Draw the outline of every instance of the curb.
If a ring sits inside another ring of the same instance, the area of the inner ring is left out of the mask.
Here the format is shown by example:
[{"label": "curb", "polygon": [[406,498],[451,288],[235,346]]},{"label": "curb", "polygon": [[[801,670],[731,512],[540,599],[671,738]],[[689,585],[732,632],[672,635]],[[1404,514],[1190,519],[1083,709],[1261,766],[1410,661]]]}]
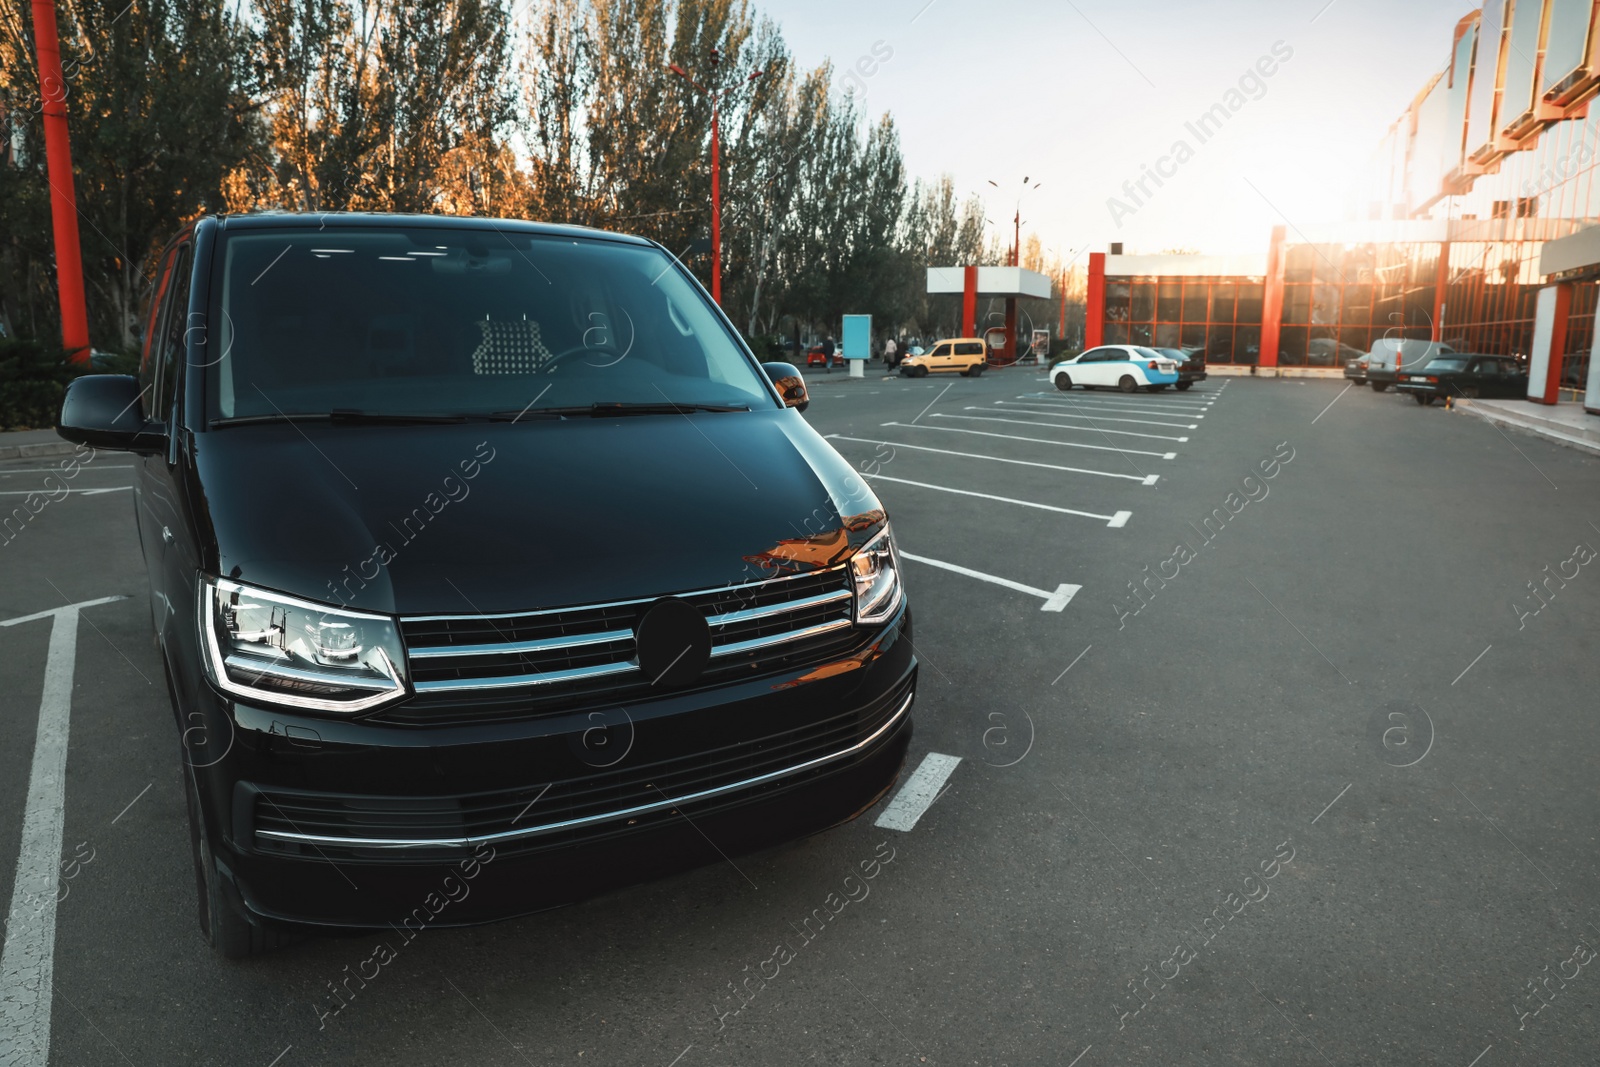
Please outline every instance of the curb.
[{"label": "curb", "polygon": [[67,455],[75,452],[78,446],[64,440],[56,442],[48,442],[20,445],[0,445],[0,461],[28,458]]},{"label": "curb", "polygon": [[1600,437],[1580,437],[1549,426],[1549,420],[1540,419],[1536,416],[1521,418],[1475,405],[1468,398],[1458,398],[1452,406],[1452,410],[1464,413],[1470,411],[1494,425],[1515,429],[1548,439],[1572,448],[1600,455]]}]

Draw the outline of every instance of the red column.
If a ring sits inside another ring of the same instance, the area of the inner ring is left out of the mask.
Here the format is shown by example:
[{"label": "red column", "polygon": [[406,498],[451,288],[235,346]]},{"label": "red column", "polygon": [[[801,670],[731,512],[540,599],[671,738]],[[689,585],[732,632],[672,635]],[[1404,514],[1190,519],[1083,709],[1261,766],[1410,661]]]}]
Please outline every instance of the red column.
[{"label": "red column", "polygon": [[976,314],[978,275],[978,266],[965,266],[963,303],[962,336],[971,337],[976,334]]},{"label": "red column", "polygon": [[1010,362],[1014,362],[1018,357],[1018,346],[1016,316],[1016,298],[1007,298],[1005,326],[1006,332],[1006,347],[1004,351],[1004,358]]},{"label": "red column", "polygon": [[1264,367],[1278,367],[1282,313],[1284,296],[1286,226],[1278,225],[1272,231],[1264,283],[1259,366]]},{"label": "red column", "polygon": [[1450,242],[1442,242],[1439,247],[1434,300],[1431,324],[1431,341],[1442,342],[1449,275]]},{"label": "red column", "polygon": [[1084,345],[1085,350],[1099,346],[1103,343],[1104,328],[1105,280],[1106,253],[1090,253],[1088,272],[1086,302],[1086,321]]},{"label": "red column", "polygon": [[54,0],[32,0],[32,9],[51,200],[56,270],[64,347],[75,363],[87,363],[90,357],[88,329],[70,143],[65,103],[66,89],[62,72]]}]

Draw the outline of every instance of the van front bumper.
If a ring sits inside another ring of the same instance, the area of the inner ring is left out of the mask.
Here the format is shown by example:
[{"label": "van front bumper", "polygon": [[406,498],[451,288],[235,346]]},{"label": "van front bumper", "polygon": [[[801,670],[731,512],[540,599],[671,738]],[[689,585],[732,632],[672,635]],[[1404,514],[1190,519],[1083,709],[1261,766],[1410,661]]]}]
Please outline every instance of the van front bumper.
[{"label": "van front bumper", "polygon": [[540,911],[790,841],[848,821],[874,804],[894,785],[910,743],[917,668],[909,639],[909,610],[905,610],[850,658],[804,670],[607,709],[457,727],[418,728],[299,716],[234,703],[208,688],[192,695],[209,721],[225,720],[234,737],[225,758],[196,772],[220,880],[235,904],[256,922],[347,928],[471,925]]}]

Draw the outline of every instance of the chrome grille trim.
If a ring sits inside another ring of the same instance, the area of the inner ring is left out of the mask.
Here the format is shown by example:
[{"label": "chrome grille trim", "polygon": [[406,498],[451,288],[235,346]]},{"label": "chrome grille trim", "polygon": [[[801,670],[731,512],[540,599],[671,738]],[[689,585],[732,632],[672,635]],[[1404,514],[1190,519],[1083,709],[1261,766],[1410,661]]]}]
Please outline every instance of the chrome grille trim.
[{"label": "chrome grille trim", "polygon": [[613,630],[598,633],[556,637],[527,641],[455,646],[428,646],[407,650],[411,658],[437,658],[455,656],[470,656],[548,651],[629,640],[634,636],[632,630]]},{"label": "chrome grille trim", "polygon": [[722,626],[802,610],[848,599],[853,595],[849,588],[806,598],[711,616],[707,620],[712,627]]},{"label": "chrome grille trim", "polygon": [[[413,690],[420,696],[450,693],[538,687],[567,682],[583,683],[632,674],[642,677],[633,646],[634,632],[618,614],[595,618],[610,609],[649,605],[659,597],[500,615],[407,616],[401,619],[402,640],[407,639],[407,627],[420,625],[410,636],[420,643],[406,648],[413,663]],[[712,630],[712,660],[725,665],[730,657],[768,652],[854,626],[853,593],[846,563],[807,573],[674,595],[697,604]],[[781,599],[711,615],[714,608],[762,597],[786,595],[786,586],[795,581],[811,582],[810,586],[791,587],[793,599]],[[511,630],[544,627],[558,632],[499,642],[482,640],[502,631],[496,622]],[[497,664],[483,660],[493,656],[536,658]],[[589,625],[607,628],[586,632],[562,633]],[[437,643],[451,638],[471,641],[456,646]],[[761,633],[788,623],[780,633]]]},{"label": "chrome grille trim", "polygon": [[587,667],[521,675],[454,681],[427,681],[414,683],[414,688],[420,693],[465,690],[511,688],[601,677],[639,669],[632,659]]},{"label": "chrome grille trim", "polygon": [[743,641],[713,646],[711,654],[712,658],[743,653],[824,634],[853,625],[853,619],[840,619],[796,630]]},{"label": "chrome grille trim", "polygon": [[[447,622],[465,619],[518,619],[552,615],[575,610],[596,610],[653,603],[659,596],[590,604],[569,605],[565,607],[530,611],[489,614],[404,616],[402,622]],[[769,588],[785,582],[814,578],[820,575],[844,571],[849,564],[842,563],[801,574],[787,575],[734,585],[723,586],[690,592],[661,595],[685,598],[716,595],[742,589]]]},{"label": "chrome grille trim", "polygon": [[399,839],[345,837],[257,829],[256,837],[305,844],[404,850],[413,848],[472,847],[480,844],[519,840],[598,823],[632,817],[722,795],[816,768],[851,756],[865,749],[899,723],[909,709],[915,693],[907,693],[899,707],[885,723],[867,737],[843,749],[788,767],[724,785],[677,797],[588,816],[498,833],[445,838]]}]

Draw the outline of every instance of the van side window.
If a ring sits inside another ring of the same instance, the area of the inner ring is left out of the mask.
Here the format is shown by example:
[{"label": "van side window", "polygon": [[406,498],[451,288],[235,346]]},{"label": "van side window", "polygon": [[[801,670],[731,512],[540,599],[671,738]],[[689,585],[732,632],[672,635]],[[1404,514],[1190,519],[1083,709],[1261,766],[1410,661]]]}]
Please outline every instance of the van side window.
[{"label": "van side window", "polygon": [[146,400],[147,414],[151,419],[164,420],[170,414],[180,364],[179,355],[185,348],[191,277],[191,246],[185,243],[176,250],[160,313],[160,331],[150,351],[150,362],[154,364],[153,389]]},{"label": "van side window", "polygon": [[984,354],[984,347],[983,343],[969,342],[956,345],[956,354],[965,356],[978,355]]}]

